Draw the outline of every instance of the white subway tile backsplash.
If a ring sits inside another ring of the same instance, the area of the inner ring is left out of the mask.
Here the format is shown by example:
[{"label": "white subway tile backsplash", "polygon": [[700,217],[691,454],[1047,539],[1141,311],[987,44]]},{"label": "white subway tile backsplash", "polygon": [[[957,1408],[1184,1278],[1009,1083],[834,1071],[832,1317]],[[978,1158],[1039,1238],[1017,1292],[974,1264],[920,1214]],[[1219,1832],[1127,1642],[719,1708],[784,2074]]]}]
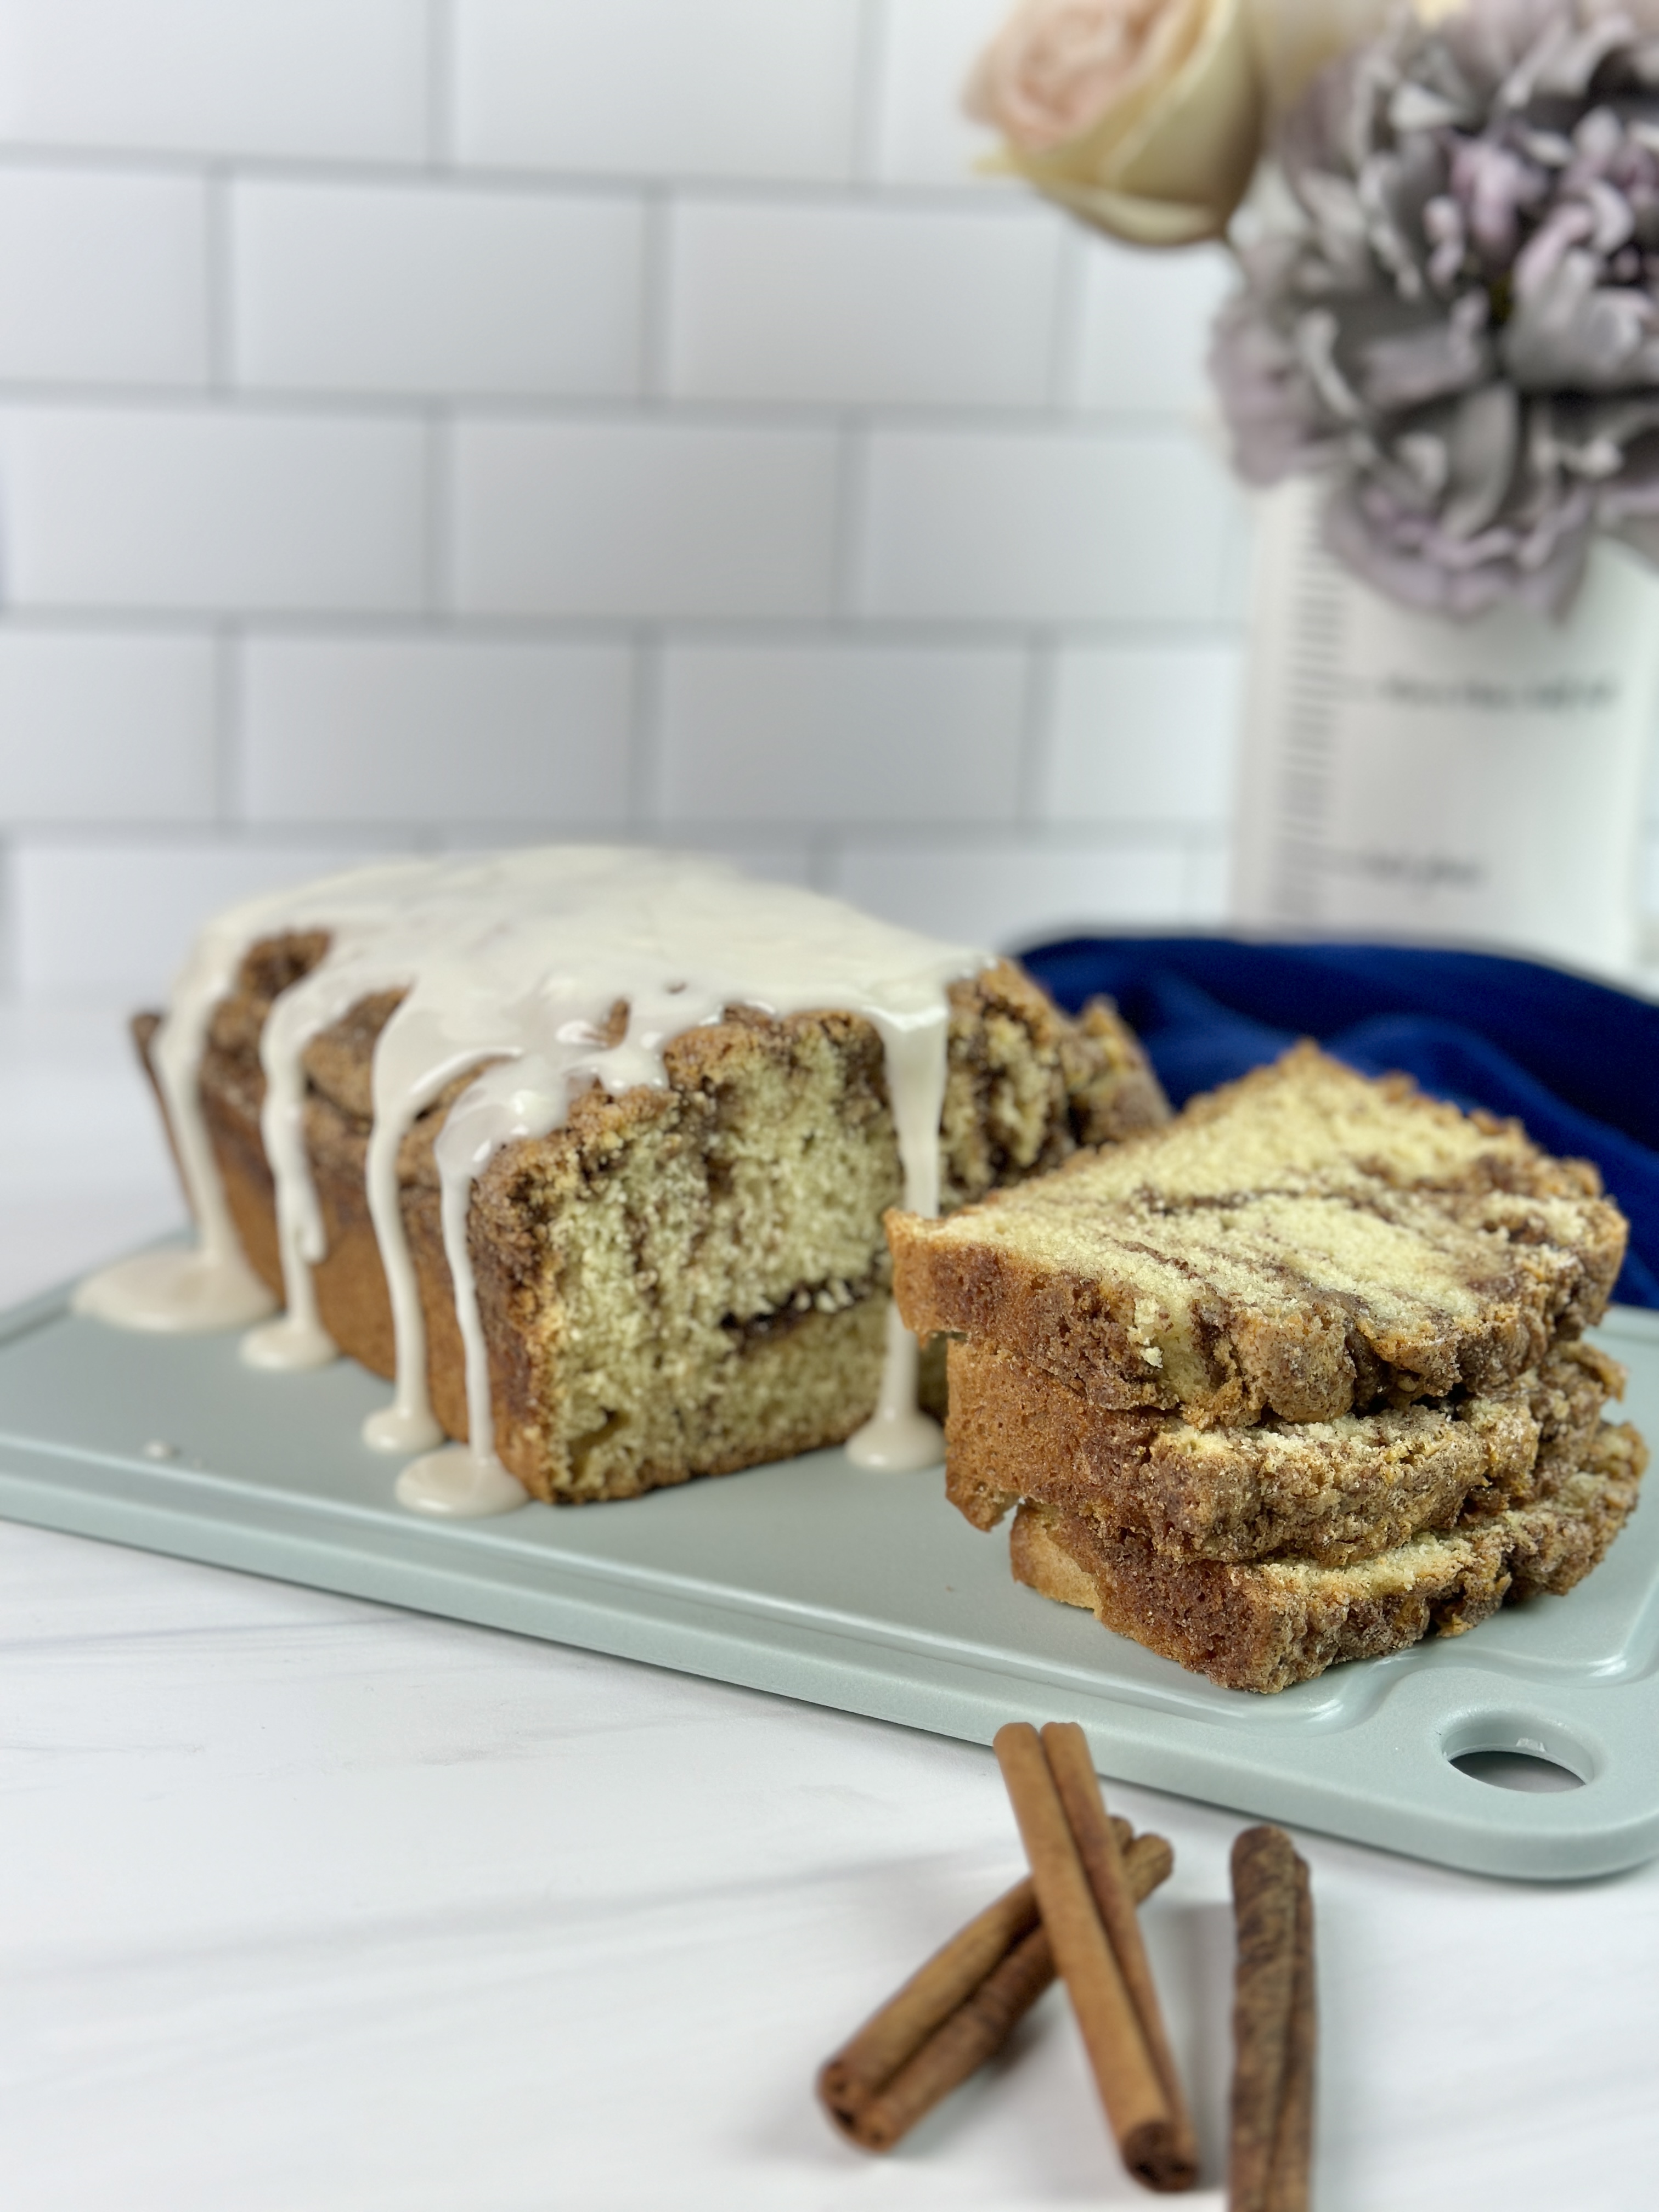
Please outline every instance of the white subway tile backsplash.
[{"label": "white subway tile backsplash", "polygon": [[1087,846],[1003,839],[909,845],[852,845],[838,858],[834,887],[840,895],[892,921],[939,936],[1006,951],[1082,931],[1181,922],[1185,885],[1186,856],[1179,842],[1133,845],[1105,841]]},{"label": "white subway tile backsplash", "polygon": [[426,149],[426,0],[0,0],[0,135],[27,144],[388,161],[418,159]]},{"label": "white subway tile backsplash", "polygon": [[993,822],[1010,818],[1017,807],[1025,663],[1018,650],[952,649],[865,644],[841,646],[688,644],[669,648],[662,665],[659,810],[665,822]]},{"label": "white subway tile backsplash", "polygon": [[179,409],[18,407],[0,416],[0,500],[4,514],[8,595],[14,606],[146,610],[399,611],[418,605],[423,586],[424,446],[419,428],[404,422]]},{"label": "white subway tile backsplash", "polygon": [[[1249,623],[1255,562],[1257,513],[1263,493],[1236,485],[1231,502],[1231,516],[1227,538],[1221,590],[1222,619],[1243,630]],[[1218,422],[1212,447],[1218,456],[1225,454]]]},{"label": "white subway tile backsplash", "polygon": [[835,438],[828,432],[642,421],[550,423],[471,421],[457,429],[453,458],[454,588],[459,606],[472,613],[605,616],[809,616],[828,612],[832,599],[836,501]]},{"label": "white subway tile backsplash", "polygon": [[13,380],[200,384],[208,370],[206,193],[195,179],[136,173],[126,174],[22,167],[0,170],[0,377]]},{"label": "white subway tile backsplash", "polygon": [[14,972],[24,994],[130,1000],[134,1005],[158,1003],[179,967],[201,923],[223,908],[260,893],[335,872],[377,856],[385,846],[306,844],[268,845],[171,842],[73,843],[23,839],[12,848],[8,871]]},{"label": "white subway tile backsplash", "polygon": [[1046,397],[1060,255],[1057,230],[1041,213],[1019,208],[956,211],[855,204],[800,207],[692,200],[680,204],[673,222],[668,331],[669,388],[677,396],[702,398],[1038,406]]},{"label": "white subway tile backsplash", "polygon": [[639,842],[667,844],[671,848],[693,851],[727,860],[744,874],[760,880],[788,883],[809,889],[817,888],[813,859],[809,842],[805,836],[788,841],[769,837],[761,842],[744,836],[740,823],[710,832],[678,826],[672,833],[641,832]]},{"label": "white subway tile backsplash", "polygon": [[628,810],[632,659],[617,646],[423,636],[420,638],[252,638],[243,649],[240,681],[241,791],[244,812],[254,822],[529,823],[548,836],[574,825],[621,823]]},{"label": "white subway tile backsplash", "polygon": [[945,431],[920,428],[878,430],[870,437],[858,595],[862,611],[878,616],[1051,622],[1208,622],[1218,616],[1231,510],[1236,498],[1218,461],[1181,432]]},{"label": "white subway tile backsplash", "polygon": [[256,182],[240,185],[234,198],[235,362],[244,385],[394,392],[622,395],[635,388],[639,367],[642,217],[637,202],[439,187]]},{"label": "white subway tile backsplash", "polygon": [[[11,1232],[20,1215],[38,1208],[39,1249],[62,1278],[121,1247],[131,1220],[131,1241],[156,1237],[178,1224],[184,1209],[153,1094],[133,1052],[124,1004],[24,1005],[0,1004],[0,1065],[7,1079],[0,1090],[0,1203],[6,1207],[9,1233],[0,1249],[0,1271],[9,1267],[17,1257]],[[71,1237],[80,1213],[91,1237],[78,1255],[67,1252],[46,1211],[54,1201],[70,1201],[64,1231]]]},{"label": "white subway tile backsplash", "polygon": [[884,181],[930,185],[970,185],[984,191],[988,183],[977,168],[996,149],[996,133],[964,115],[961,98],[972,65],[986,43],[1011,12],[1009,0],[883,0],[881,73],[876,121],[876,172]]},{"label": "white subway tile backsplash", "polygon": [[993,137],[960,113],[962,80],[1012,0],[0,0],[0,824],[12,963],[37,994],[155,992],[203,914],[265,882],[330,870],[368,849],[623,834],[726,852],[757,872],[831,886],[927,929],[1006,943],[1078,923],[1207,924],[1223,909],[1234,634],[1242,629],[1250,530],[1208,415],[1201,355],[1226,264],[1214,252],[1138,256],[1084,234],[1017,182],[975,173]]},{"label": "white subway tile backsplash", "polygon": [[213,650],[206,637],[0,629],[0,821],[14,823],[206,821],[216,804]]},{"label": "white subway tile backsplash", "polygon": [[1659,836],[1650,826],[1644,850],[1638,859],[1638,903],[1648,918],[1648,933],[1653,939],[1653,948],[1648,963],[1659,970]]},{"label": "white subway tile backsplash", "polygon": [[1214,823],[1227,807],[1238,710],[1239,649],[1234,646],[1190,641],[1178,644],[1072,647],[1060,653],[1054,673],[1046,760],[1036,800],[1042,819],[1054,823]]},{"label": "white subway tile backsplash", "polygon": [[1091,234],[1083,243],[1077,347],[1070,391],[1073,404],[1084,409],[1194,416],[1212,414],[1217,405],[1206,370],[1211,325],[1218,306],[1236,283],[1235,266],[1223,247],[1206,246],[1177,252],[1146,252]]},{"label": "white subway tile backsplash", "polygon": [[860,21],[860,0],[454,0],[455,144],[462,161],[491,166],[538,167],[574,173],[835,179],[848,175],[853,163]]},{"label": "white subway tile backsplash", "polygon": [[1224,825],[1207,836],[1194,840],[1189,848],[1184,902],[1184,926],[1196,933],[1224,928],[1230,908],[1231,850]]}]

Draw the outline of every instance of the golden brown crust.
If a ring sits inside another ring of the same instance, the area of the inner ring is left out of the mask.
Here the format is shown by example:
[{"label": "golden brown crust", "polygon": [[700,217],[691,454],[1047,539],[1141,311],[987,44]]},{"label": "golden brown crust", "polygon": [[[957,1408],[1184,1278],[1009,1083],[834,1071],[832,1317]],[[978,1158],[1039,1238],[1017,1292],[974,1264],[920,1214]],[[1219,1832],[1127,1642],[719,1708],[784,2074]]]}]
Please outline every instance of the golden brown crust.
[{"label": "golden brown crust", "polygon": [[1406,1649],[1432,1631],[1454,1635],[1478,1625],[1508,1599],[1569,1590],[1599,1562],[1634,1507],[1647,1452],[1628,1425],[1600,1431],[1581,1469],[1562,1483],[1554,1497],[1444,1532],[1421,1534],[1375,1559],[1341,1568],[1292,1559],[1248,1565],[1167,1558],[1143,1536],[1054,1506],[1022,1505],[1010,1541],[1015,1577],[1044,1595],[1094,1612],[1104,1626],[1227,1687],[1273,1692],[1343,1662]]},{"label": "golden brown crust", "polygon": [[943,1152],[942,1208],[945,1211],[1060,1165],[1081,1146],[1094,1147],[1164,1125],[1170,1112],[1139,1042],[1105,999],[1091,1000],[1073,1022],[1013,963],[1003,961],[951,989],[949,1080],[942,1125]]},{"label": "golden brown crust", "polygon": [[[1493,1397],[1434,1401],[1302,1425],[1270,1419],[1249,1430],[1200,1429],[1164,1413],[1103,1411],[1054,1378],[996,1349],[959,1340],[951,1345],[946,1493],[974,1525],[988,1529],[1021,1499],[1091,1515],[1139,1534],[1168,1557],[1249,1562],[1291,1553],[1334,1566],[1378,1554],[1425,1528],[1447,1528],[1466,1510],[1495,1514],[1550,1492],[1580,1466],[1608,1390],[1623,1381],[1616,1364],[1577,1345],[1555,1348],[1544,1370]],[[1540,1408],[1552,1416],[1545,1439]]]},{"label": "golden brown crust", "polygon": [[[1522,1378],[1516,1389],[1525,1396],[1528,1414],[1538,1431],[1537,1455],[1531,1468],[1520,1483],[1496,1479],[1488,1489],[1472,1492],[1462,1510],[1465,1520],[1550,1497],[1583,1463],[1592,1440],[1599,1431],[1607,1401],[1622,1398],[1628,1376],[1623,1366],[1598,1347],[1577,1340],[1557,1343],[1540,1369]],[[1480,1420],[1480,1412],[1470,1412],[1465,1418]]]},{"label": "golden brown crust", "polygon": [[1176,1122],[935,1222],[896,1212],[887,1223],[899,1306],[911,1328],[994,1342],[1109,1408],[1181,1411],[1189,1421],[1249,1426],[1268,1412],[1291,1421],[1328,1420],[1376,1404],[1502,1389],[1600,1316],[1622,1261],[1626,1226],[1583,1164],[1551,1160],[1510,1125],[1422,1098],[1403,1078],[1370,1083],[1309,1047],[1189,1107]]},{"label": "golden brown crust", "polygon": [[[504,1147],[476,1185],[468,1230],[490,1359],[498,1451],[538,1496],[561,1500],[620,1496],[841,1441],[872,1411],[881,1360],[888,1263],[879,1218],[899,1194],[898,1167],[878,1036],[862,1018],[836,1012],[774,1019],[734,1007],[722,1024],[690,1031],[666,1048],[667,1088],[579,1097],[560,1132]],[[1103,1003],[1073,1024],[1009,963],[953,989],[942,1170],[951,1200],[1050,1167],[1112,1130],[1152,1126],[1169,1112],[1137,1043]],[[394,1364],[389,1298],[364,1195],[374,1042],[399,1000],[394,992],[362,1003],[306,1048],[306,1134],[328,1240],[314,1276],[322,1322],[346,1352],[388,1377]],[[323,957],[327,939],[317,933],[270,939],[250,949],[233,994],[214,1012],[200,1085],[234,1218],[253,1265],[280,1291],[272,1188],[260,1138],[259,1038],[274,999]],[[434,1140],[465,1075],[421,1115],[399,1149],[401,1202],[427,1323],[433,1409],[450,1435],[467,1430],[461,1352],[441,1231]]]}]

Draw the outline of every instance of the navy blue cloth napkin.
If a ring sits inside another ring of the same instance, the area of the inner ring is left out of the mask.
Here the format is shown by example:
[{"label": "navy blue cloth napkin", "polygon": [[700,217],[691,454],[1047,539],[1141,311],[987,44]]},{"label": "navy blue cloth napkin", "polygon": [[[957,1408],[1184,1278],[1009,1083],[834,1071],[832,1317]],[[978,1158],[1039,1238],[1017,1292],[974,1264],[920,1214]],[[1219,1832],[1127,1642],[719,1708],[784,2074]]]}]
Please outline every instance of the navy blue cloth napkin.
[{"label": "navy blue cloth napkin", "polygon": [[1659,1309],[1659,1006],[1528,960],[1439,950],[1362,945],[1274,945],[1198,938],[1082,939],[1050,945],[1021,954],[1024,965],[1071,1010],[1099,992],[1111,995],[1144,1042],[1175,1104],[1274,1058],[1298,1037],[1309,1036],[1366,1074],[1405,1070],[1432,1095],[1518,1118],[1549,1152],[1592,1159],[1632,1224],[1631,1245],[1614,1297],[1631,1304]]}]

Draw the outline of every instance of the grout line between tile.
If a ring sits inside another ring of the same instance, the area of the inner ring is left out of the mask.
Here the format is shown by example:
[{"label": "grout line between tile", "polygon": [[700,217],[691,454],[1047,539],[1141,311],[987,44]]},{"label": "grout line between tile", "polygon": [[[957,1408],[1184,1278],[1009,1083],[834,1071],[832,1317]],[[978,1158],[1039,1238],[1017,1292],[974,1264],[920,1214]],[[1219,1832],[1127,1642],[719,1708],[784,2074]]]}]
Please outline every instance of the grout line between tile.
[{"label": "grout line between tile", "polygon": [[[449,158],[441,165],[444,179],[458,191],[503,190],[586,198],[632,197],[642,190],[666,190],[784,204],[889,202],[896,207],[1007,212],[1024,204],[1023,196],[1000,180],[969,178],[958,181],[850,179],[843,173],[768,175],[714,170],[676,175],[642,168],[562,170],[551,165]],[[118,177],[133,174],[198,176],[215,165],[248,180],[358,186],[429,185],[434,167],[428,150],[395,155],[284,154],[264,149],[147,147],[140,144],[73,145],[13,137],[0,149],[0,171],[36,169]],[[429,131],[432,94],[428,83],[421,131],[424,140]],[[446,72],[453,73],[453,42],[446,39]]]},{"label": "grout line between tile", "polygon": [[[1190,419],[1178,410],[1075,412],[1059,422],[1047,401],[1038,405],[937,398],[860,402],[860,420],[906,434],[936,433],[992,438],[1059,435],[1086,441],[1139,442],[1156,436],[1187,447],[1194,443]],[[670,313],[659,312],[672,289],[672,270],[667,283],[652,277],[644,345],[648,392],[681,428],[810,433],[835,428],[848,411],[846,401],[783,396],[733,399],[684,396],[671,392]],[[240,379],[225,387],[224,398],[246,416],[408,421],[434,402],[431,389],[370,385],[288,385]],[[20,410],[185,414],[203,411],[202,387],[192,381],[94,378],[65,374],[55,379],[0,375],[0,404]],[[440,395],[444,404],[483,419],[533,424],[627,423],[641,416],[640,393],[623,391],[531,391],[448,388]],[[647,223],[647,271],[655,269]],[[234,350],[229,333],[222,349]]]},{"label": "grout line between tile", "polygon": [[[970,652],[1024,647],[1033,634],[1030,617],[890,616],[858,611],[816,617],[672,614],[641,616],[636,611],[513,613],[470,608],[448,613],[444,626],[482,641],[630,643],[644,622],[665,623],[698,643],[761,647],[860,643],[883,648]],[[13,606],[0,611],[0,635],[189,635],[229,619],[248,634],[281,637],[404,639],[422,635],[432,623],[424,609],[185,605],[161,608],[101,603]],[[1125,645],[1238,648],[1244,641],[1240,624],[1200,619],[1133,620],[1104,618],[1052,624],[1051,635],[1068,646],[1104,647]],[[1650,825],[1659,836],[1659,817]]]}]

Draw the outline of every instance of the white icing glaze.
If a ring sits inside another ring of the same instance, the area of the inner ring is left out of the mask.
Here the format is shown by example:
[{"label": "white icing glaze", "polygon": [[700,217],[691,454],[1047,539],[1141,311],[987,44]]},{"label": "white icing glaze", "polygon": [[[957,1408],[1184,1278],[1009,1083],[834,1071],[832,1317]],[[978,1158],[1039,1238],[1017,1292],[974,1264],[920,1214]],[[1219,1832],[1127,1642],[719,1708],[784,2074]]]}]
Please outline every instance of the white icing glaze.
[{"label": "white icing glaze", "polygon": [[854,1433],[846,1448],[849,1459],[860,1468],[880,1473],[908,1473],[939,1465],[945,1457],[944,1435],[939,1423],[917,1405],[918,1345],[898,1316],[896,1306],[890,1304],[886,1325],[886,1352],[878,1407],[872,1419]]},{"label": "white icing glaze", "polygon": [[338,1352],[320,1322],[311,1267],[325,1255],[326,1238],[305,1146],[305,1047],[314,1032],[349,1010],[329,987],[335,978],[325,964],[324,971],[303,979],[276,999],[260,1038],[260,1056],[266,1087],[260,1118],[264,1149],[273,1176],[286,1310],[279,1319],[250,1332],[240,1346],[242,1359],[257,1367],[301,1370],[328,1364]]},{"label": "white icing glaze", "polygon": [[[304,1145],[305,1050],[314,1036],[374,993],[403,993],[374,1054],[367,1194],[392,1304],[397,1374],[392,1403],[365,1424],[366,1440],[392,1452],[429,1452],[399,1478],[398,1497],[414,1510],[455,1516],[506,1510],[525,1495],[495,1456],[488,1360],[466,1236],[472,1185],[501,1144],[561,1127],[572,1098],[595,1081],[613,1096],[635,1085],[665,1086],[664,1048],[673,1037],[743,1004],[778,1015],[836,1008],[865,1014],[882,1036],[908,1209],[936,1212],[951,981],[984,967],[987,956],[902,931],[794,887],[750,882],[724,864],[690,856],[597,847],[389,864],[248,903],[209,926],[183,975],[154,1053],[199,1230],[196,1253],[149,1255],[82,1285],[78,1309],[141,1328],[228,1327],[268,1311],[271,1303],[239,1253],[203,1118],[197,1074],[213,1007],[232,990],[240,956],[260,937],[315,928],[331,939],[324,961],[276,1001],[262,1036],[262,1134],[275,1181],[287,1314],[246,1340],[243,1355],[258,1365],[306,1367],[335,1356],[318,1316],[312,1273],[326,1242]],[[428,1395],[425,1321],[399,1204],[398,1152],[419,1115],[460,1078],[477,1073],[450,1108],[436,1147],[443,1230],[465,1357],[470,1445],[444,1449]],[[928,1465],[943,1455],[939,1427],[915,1408],[915,1344],[891,1316],[879,1411],[848,1445],[859,1464],[882,1468]],[[604,1042],[617,1006],[628,1009],[621,1040]]]},{"label": "white icing glaze", "polygon": [[175,1334],[204,1334],[244,1327],[272,1311],[276,1300],[237,1252],[222,1255],[199,1242],[196,1246],[143,1253],[82,1279],[70,1297],[71,1310],[78,1315],[133,1329]]},{"label": "white icing glaze", "polygon": [[515,1510],[528,1502],[526,1491],[492,1454],[487,1460],[478,1457],[467,1444],[449,1444],[410,1461],[396,1479],[395,1496],[409,1510],[438,1518],[488,1518]]},{"label": "white icing glaze", "polygon": [[[908,1212],[930,1217],[939,1211],[939,1131],[945,1091],[948,1039],[946,1024],[932,1019],[908,1026],[876,1016],[883,1038],[905,1182],[903,1202]],[[877,1412],[849,1438],[846,1449],[853,1463],[872,1472],[909,1473],[937,1464],[944,1459],[944,1437],[939,1424],[917,1405],[918,1346],[890,1304],[886,1323],[886,1352]]]},{"label": "white icing glaze", "polygon": [[245,1326],[274,1310],[275,1301],[244,1258],[228,1212],[203,1116],[196,1079],[213,1007],[232,988],[241,952],[258,933],[260,902],[255,902],[220,915],[203,931],[175,987],[172,1009],[152,1040],[149,1059],[167,1111],[173,1146],[197,1228],[194,1248],[143,1254],[83,1279],[72,1297],[74,1311],[123,1327],[161,1332],[197,1334]]}]

